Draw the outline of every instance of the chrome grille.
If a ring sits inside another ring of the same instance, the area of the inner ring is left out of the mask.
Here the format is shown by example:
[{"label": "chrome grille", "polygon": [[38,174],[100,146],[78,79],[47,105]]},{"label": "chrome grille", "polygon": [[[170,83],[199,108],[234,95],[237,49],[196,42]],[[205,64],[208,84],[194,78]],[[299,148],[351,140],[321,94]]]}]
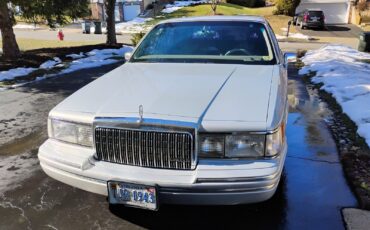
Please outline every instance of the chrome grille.
[{"label": "chrome grille", "polygon": [[192,134],[185,132],[163,132],[142,130],[138,130],[115,128],[96,127],[95,130],[95,146],[98,160],[121,164],[138,166],[156,168],[191,170],[192,157],[193,141]]}]

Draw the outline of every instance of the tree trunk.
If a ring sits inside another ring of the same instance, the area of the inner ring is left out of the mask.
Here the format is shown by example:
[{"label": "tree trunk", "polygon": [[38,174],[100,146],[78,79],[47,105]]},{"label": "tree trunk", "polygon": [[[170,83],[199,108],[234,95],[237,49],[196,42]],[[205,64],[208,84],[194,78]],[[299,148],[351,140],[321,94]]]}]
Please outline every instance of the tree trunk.
[{"label": "tree trunk", "polygon": [[3,0],[0,0],[0,29],[2,37],[3,55],[6,58],[12,59],[16,58],[20,56],[20,51],[13,30],[13,23],[10,11],[8,8],[7,1]]},{"label": "tree trunk", "polygon": [[217,6],[219,2],[219,0],[212,0],[211,3],[211,8],[214,16],[215,15],[216,15]]},{"label": "tree trunk", "polygon": [[116,37],[115,22],[115,8],[116,0],[105,0],[105,4],[107,12],[107,42],[105,42],[109,45],[116,45],[117,43]]}]

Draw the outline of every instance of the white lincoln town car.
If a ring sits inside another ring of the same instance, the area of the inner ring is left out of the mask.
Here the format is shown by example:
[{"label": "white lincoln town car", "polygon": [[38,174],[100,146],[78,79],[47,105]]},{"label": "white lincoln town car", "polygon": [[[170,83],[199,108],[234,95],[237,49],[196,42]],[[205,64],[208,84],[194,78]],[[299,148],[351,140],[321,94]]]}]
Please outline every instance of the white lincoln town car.
[{"label": "white lincoln town car", "polygon": [[121,204],[155,210],[162,203],[208,205],[226,205],[251,203],[265,201],[273,196],[279,183],[287,151],[285,132],[287,116],[287,58],[283,55],[271,28],[265,18],[252,16],[210,16],[167,20],[158,24],[145,36],[132,53],[125,54],[126,63],[89,84],[63,101],[50,112],[48,120],[49,139],[40,147],[38,155],[42,167],[46,174],[62,182],[87,191],[107,196],[110,204]]}]

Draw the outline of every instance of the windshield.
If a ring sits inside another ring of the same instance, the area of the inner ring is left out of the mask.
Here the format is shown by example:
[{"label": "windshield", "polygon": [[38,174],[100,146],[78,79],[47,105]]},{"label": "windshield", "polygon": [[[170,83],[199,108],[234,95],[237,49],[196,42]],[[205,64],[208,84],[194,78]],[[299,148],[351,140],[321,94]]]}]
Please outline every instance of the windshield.
[{"label": "windshield", "polygon": [[183,62],[212,63],[262,64],[275,64],[275,58],[269,37],[265,27],[262,23],[253,22],[219,21],[199,21],[197,22],[179,22],[160,24],[153,28],[139,46],[133,55],[131,62]]},{"label": "windshield", "polygon": [[319,17],[323,15],[323,12],[321,11],[309,11],[309,15],[311,16],[315,16]]}]

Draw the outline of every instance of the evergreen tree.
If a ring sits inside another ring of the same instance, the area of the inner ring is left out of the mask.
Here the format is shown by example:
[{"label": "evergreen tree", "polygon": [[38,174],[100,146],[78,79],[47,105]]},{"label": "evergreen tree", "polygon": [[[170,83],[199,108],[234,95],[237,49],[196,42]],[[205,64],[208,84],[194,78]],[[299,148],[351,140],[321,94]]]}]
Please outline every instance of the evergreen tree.
[{"label": "evergreen tree", "polygon": [[89,15],[88,0],[12,0],[0,0],[0,30],[2,35],[3,55],[6,58],[13,59],[20,56],[19,48],[14,34],[13,27],[15,21],[13,19],[13,12],[14,6],[18,6],[20,10],[20,16],[25,19],[36,23],[39,20],[45,20],[50,27],[55,27],[56,23],[62,25],[68,22],[68,19],[73,19]]},{"label": "evergreen tree", "polygon": [[276,3],[276,10],[273,12],[276,14],[282,14],[290,16],[294,16],[296,8],[300,4],[300,0],[277,0]]}]

